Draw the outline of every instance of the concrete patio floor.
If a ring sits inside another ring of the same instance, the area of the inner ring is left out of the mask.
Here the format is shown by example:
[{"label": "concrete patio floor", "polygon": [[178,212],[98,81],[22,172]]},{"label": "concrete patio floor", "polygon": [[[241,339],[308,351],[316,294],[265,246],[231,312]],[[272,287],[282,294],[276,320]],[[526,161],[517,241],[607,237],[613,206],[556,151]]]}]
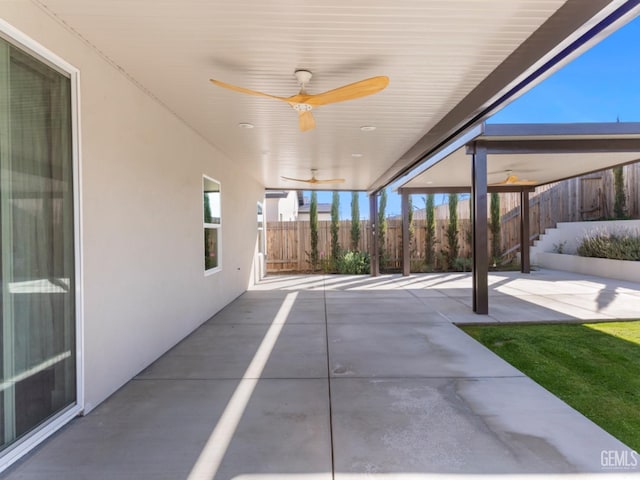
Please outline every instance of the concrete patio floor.
[{"label": "concrete patio floor", "polygon": [[[430,274],[409,276],[272,276],[238,298],[88,415],[74,421],[2,476],[7,479],[220,479],[255,480],[386,479],[413,480],[437,477],[441,474],[614,473],[618,470],[601,466],[601,451],[628,452],[628,448],[462,332],[452,323],[528,321],[568,321],[640,317],[640,285],[546,270],[530,274],[502,273],[490,275],[490,316],[471,314],[469,274]],[[638,466],[623,472],[629,475],[640,473]]]}]

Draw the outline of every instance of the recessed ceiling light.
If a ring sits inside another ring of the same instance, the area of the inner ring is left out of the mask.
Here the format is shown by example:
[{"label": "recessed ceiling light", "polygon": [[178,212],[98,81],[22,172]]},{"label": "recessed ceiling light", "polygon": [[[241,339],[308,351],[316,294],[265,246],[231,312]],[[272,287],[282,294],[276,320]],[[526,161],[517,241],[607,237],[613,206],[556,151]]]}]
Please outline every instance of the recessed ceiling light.
[{"label": "recessed ceiling light", "polygon": [[427,181],[426,184],[430,185],[434,183],[433,181]]},{"label": "recessed ceiling light", "polygon": [[353,153],[350,155],[354,158],[360,158],[364,155],[361,153]]},{"label": "recessed ceiling light", "polygon": [[360,127],[361,131],[366,132],[377,130],[375,126],[362,126]]},{"label": "recessed ceiling light", "polygon": [[254,125],[250,123],[239,123],[238,126],[240,128],[246,129],[250,129],[254,128]]}]

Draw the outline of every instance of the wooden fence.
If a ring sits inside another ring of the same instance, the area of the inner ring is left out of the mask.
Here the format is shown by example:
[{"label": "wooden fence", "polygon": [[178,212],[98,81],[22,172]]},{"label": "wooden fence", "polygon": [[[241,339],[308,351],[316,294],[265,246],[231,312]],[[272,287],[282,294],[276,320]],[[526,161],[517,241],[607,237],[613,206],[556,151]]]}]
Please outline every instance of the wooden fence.
[{"label": "wooden fence", "polygon": [[[530,225],[531,241],[548,228],[554,228],[558,222],[582,221],[609,218],[613,215],[614,192],[612,171],[608,170],[540,187],[530,196]],[[308,221],[267,222],[267,272],[307,271],[311,268],[308,259],[310,249],[310,226]],[[508,256],[519,252],[520,238],[520,194],[500,194],[501,206],[501,249]],[[402,259],[402,227],[400,218],[389,218],[385,243],[386,268],[391,271],[400,269]],[[640,218],[640,162],[624,166],[627,215],[632,218]],[[425,229],[424,210],[416,212],[414,219],[414,236],[410,247],[412,263],[416,267],[425,261]],[[458,206],[459,228],[459,257],[470,257],[470,226],[468,201],[461,201]],[[448,205],[440,205],[436,210],[436,253],[447,251],[446,231],[448,224]],[[318,226],[318,250],[321,257],[330,255],[330,221],[319,221]],[[341,221],[339,227],[339,244],[344,249],[350,249],[351,221]],[[370,224],[368,220],[360,221],[360,238],[357,250],[368,252]],[[441,258],[435,261],[442,263]],[[436,263],[436,268],[442,266]]]},{"label": "wooden fence", "polygon": [[[310,270],[309,257],[311,246],[310,223],[306,221],[294,221],[290,222],[267,222],[267,272],[292,271],[306,271]],[[321,258],[330,255],[331,247],[330,221],[318,221],[318,250]],[[339,243],[343,249],[350,249],[350,241],[351,221],[339,221]],[[360,221],[360,237],[357,250],[362,251],[369,251],[369,236],[370,226],[369,221]]]},{"label": "wooden fence", "polygon": [[[311,250],[310,239],[310,225],[308,221],[296,221],[292,222],[267,222],[267,272],[304,271],[310,271],[309,254]],[[385,238],[386,267],[392,270],[400,268],[402,259],[402,221],[390,219],[387,223],[387,231]],[[425,220],[415,220],[414,225],[414,236],[411,243],[410,249],[412,256],[412,261],[424,261],[426,226]],[[318,251],[321,258],[329,256],[331,251],[331,240],[330,229],[331,221],[318,221]],[[470,257],[470,250],[468,238],[470,234],[470,219],[459,220],[459,257]],[[446,231],[448,220],[436,220],[436,251],[445,250],[447,246]],[[367,219],[360,222],[360,238],[357,251],[369,252],[369,241],[370,223]],[[342,249],[350,249],[350,241],[351,221],[341,221],[339,227],[339,243]]]}]

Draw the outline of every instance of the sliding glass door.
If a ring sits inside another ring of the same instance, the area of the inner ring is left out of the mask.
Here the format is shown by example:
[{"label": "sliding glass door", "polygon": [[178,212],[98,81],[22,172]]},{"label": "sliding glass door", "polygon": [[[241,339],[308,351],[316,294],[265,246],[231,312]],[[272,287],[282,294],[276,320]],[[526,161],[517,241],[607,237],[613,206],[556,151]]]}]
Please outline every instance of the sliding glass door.
[{"label": "sliding glass door", "polygon": [[1,326],[0,331],[0,370],[2,377],[0,388],[0,450],[6,448],[76,402],[76,384],[73,177],[71,114],[71,82],[68,76],[0,39],[0,269],[2,288],[0,299]]}]

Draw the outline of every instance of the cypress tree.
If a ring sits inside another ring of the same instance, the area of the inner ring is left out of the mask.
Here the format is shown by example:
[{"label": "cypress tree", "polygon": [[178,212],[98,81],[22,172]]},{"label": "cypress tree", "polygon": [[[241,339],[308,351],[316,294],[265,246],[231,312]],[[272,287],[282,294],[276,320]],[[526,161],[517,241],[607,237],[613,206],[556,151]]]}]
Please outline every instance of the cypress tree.
[{"label": "cypress tree", "polygon": [[425,262],[427,267],[432,267],[434,262],[435,256],[435,194],[428,194],[425,201],[426,207],[426,223],[425,246]]},{"label": "cypress tree", "polygon": [[359,199],[358,192],[352,192],[351,209],[351,251],[358,251],[360,235],[360,224],[359,203]]},{"label": "cypress tree", "polygon": [[318,263],[319,256],[318,253],[318,224],[317,201],[317,195],[315,191],[311,191],[310,214],[310,232],[311,250],[310,259],[313,270],[316,270]]},{"label": "cypress tree", "polygon": [[459,246],[458,239],[458,214],[457,216],[458,194],[449,194],[449,224],[447,229],[448,251],[448,260],[449,268],[451,269],[455,266],[455,261],[458,257]]},{"label": "cypress tree", "polygon": [[614,183],[614,219],[625,219],[626,202],[624,183],[624,174],[622,166],[618,166],[613,168]]},{"label": "cypress tree", "polygon": [[381,268],[385,268],[385,259],[387,223],[386,218],[386,214],[387,196],[386,189],[382,189],[380,196],[380,199],[377,222],[378,236],[378,251],[380,266]]},{"label": "cypress tree", "polygon": [[332,196],[331,217],[331,258],[334,266],[338,260],[340,253],[340,248],[338,236],[339,232],[339,193],[334,191]]},{"label": "cypress tree", "polygon": [[490,230],[492,234],[491,243],[491,254],[495,263],[501,255],[501,240],[500,236],[501,230],[500,207],[500,198],[497,192],[491,193],[490,218]]},{"label": "cypress tree", "polygon": [[408,194],[408,212],[409,234],[409,243],[411,248],[415,234],[415,230],[413,222],[413,216],[414,216],[412,196]]}]

